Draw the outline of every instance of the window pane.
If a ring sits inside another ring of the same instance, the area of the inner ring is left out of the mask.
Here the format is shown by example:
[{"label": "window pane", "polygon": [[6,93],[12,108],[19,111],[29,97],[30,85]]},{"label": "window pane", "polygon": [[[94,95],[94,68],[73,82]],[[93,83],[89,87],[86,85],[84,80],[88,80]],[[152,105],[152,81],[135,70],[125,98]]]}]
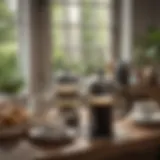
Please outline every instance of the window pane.
[{"label": "window pane", "polygon": [[0,92],[10,94],[12,91],[12,94],[16,94],[22,86],[21,83],[22,79],[21,78],[19,64],[17,60],[18,42],[17,35],[16,12],[17,10],[16,5],[16,1],[14,0],[0,0],[0,78]]},{"label": "window pane", "polygon": [[59,45],[65,45],[65,30],[63,29],[54,28],[53,33],[53,44],[54,46],[52,47]]},{"label": "window pane", "polygon": [[[86,65],[86,68],[88,64],[97,66],[99,62],[99,58],[101,62],[105,60],[107,52],[110,52],[109,48],[110,44],[110,40],[109,42],[111,28],[110,13],[109,15],[110,10],[111,4],[110,5],[111,0],[55,0],[54,2],[60,5],[63,11],[63,18],[61,22],[59,23],[54,23],[54,27],[58,29],[59,28],[61,32],[63,32],[64,36],[63,40],[59,41],[59,38],[55,38],[58,37],[62,37],[59,33],[55,35],[54,39],[56,39],[61,47],[63,47],[64,50],[65,57],[69,57],[70,63],[74,63],[75,62],[77,58],[81,60],[81,64],[82,63]],[[103,65],[103,63],[99,64]]]},{"label": "window pane", "polygon": [[65,15],[64,8],[62,5],[59,4],[55,4],[54,2],[53,6],[53,10],[52,14],[53,20],[53,24],[58,24],[63,22],[65,17],[63,16]]},{"label": "window pane", "polygon": [[80,18],[80,10],[79,6],[75,5],[69,5],[68,8],[68,18],[69,22],[73,24],[77,24],[79,22]]}]

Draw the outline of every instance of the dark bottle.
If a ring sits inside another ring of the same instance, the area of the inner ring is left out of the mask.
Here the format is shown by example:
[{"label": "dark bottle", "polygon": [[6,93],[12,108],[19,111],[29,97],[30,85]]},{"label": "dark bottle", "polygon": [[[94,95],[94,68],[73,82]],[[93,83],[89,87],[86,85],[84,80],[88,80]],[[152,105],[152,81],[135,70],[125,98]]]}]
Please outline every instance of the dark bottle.
[{"label": "dark bottle", "polygon": [[124,62],[120,62],[117,67],[116,74],[116,78],[117,82],[121,85],[128,85],[129,83],[129,79],[130,73],[128,64]]},{"label": "dark bottle", "polygon": [[154,67],[153,66],[149,66],[145,68],[143,72],[143,76],[144,80],[145,83],[150,86],[154,86],[158,85],[158,78],[157,73]]},{"label": "dark bottle", "polygon": [[107,83],[102,73],[100,73],[98,78],[89,88],[89,105],[93,119],[92,123],[93,123],[92,127],[91,128],[91,137],[94,138],[108,138],[112,137],[112,108],[113,102],[112,95],[113,89],[111,85]]}]

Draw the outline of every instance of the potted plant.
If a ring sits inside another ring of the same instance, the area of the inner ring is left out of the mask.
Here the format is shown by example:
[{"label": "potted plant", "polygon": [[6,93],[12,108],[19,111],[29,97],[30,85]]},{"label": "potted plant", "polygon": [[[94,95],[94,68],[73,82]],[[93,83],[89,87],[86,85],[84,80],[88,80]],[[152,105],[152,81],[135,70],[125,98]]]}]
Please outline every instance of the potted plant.
[{"label": "potted plant", "polygon": [[153,28],[149,28],[147,33],[144,36],[138,37],[138,41],[137,41],[135,49],[134,60],[137,65],[143,66],[147,64],[155,64],[153,65],[160,63],[160,29]]},{"label": "potted plant", "polygon": [[153,75],[148,77],[154,77],[156,76],[152,74],[159,74],[159,70],[158,70],[160,62],[160,29],[153,28],[149,28],[148,32],[143,36],[141,36],[137,42],[134,55],[134,62],[141,70],[143,67],[143,71],[146,66],[148,71],[148,68],[152,68],[152,72],[149,73]]}]

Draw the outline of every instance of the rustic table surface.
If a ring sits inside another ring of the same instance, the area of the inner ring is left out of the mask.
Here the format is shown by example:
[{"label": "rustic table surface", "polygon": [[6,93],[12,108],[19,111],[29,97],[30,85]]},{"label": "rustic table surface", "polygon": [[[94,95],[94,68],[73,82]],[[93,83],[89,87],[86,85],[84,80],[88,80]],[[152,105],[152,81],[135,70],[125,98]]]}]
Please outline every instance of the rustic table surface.
[{"label": "rustic table surface", "polygon": [[138,127],[133,124],[128,120],[122,120],[124,121],[119,121],[114,124],[114,128],[115,132],[114,138],[111,140],[95,140],[91,141],[82,139],[76,140],[74,143],[64,147],[58,149],[42,150],[36,148],[29,144],[29,143],[25,138],[17,139],[7,142],[0,141],[0,159],[3,160],[23,160],[42,159],[65,160],[74,159],[78,160],[93,159],[97,160],[102,159],[105,157],[105,159],[111,157],[118,156],[119,154],[126,153],[126,154],[131,151],[139,151],[146,148],[160,146],[160,128],[158,129],[150,129],[146,128]]}]

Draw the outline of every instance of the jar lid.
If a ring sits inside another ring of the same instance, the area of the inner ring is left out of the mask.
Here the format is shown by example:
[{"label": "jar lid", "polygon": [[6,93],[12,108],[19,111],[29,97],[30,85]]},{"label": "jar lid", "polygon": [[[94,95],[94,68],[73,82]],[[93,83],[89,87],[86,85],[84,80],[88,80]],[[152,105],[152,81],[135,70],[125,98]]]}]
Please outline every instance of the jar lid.
[{"label": "jar lid", "polygon": [[102,95],[110,93],[112,93],[116,90],[115,89],[114,85],[108,82],[107,81],[105,77],[104,72],[100,71],[98,74],[98,77],[95,82],[92,83],[89,88],[89,93],[93,95]]},{"label": "jar lid", "polygon": [[59,76],[57,80],[58,83],[62,84],[66,84],[77,83],[78,82],[78,78],[69,72],[65,72],[65,73]]}]

